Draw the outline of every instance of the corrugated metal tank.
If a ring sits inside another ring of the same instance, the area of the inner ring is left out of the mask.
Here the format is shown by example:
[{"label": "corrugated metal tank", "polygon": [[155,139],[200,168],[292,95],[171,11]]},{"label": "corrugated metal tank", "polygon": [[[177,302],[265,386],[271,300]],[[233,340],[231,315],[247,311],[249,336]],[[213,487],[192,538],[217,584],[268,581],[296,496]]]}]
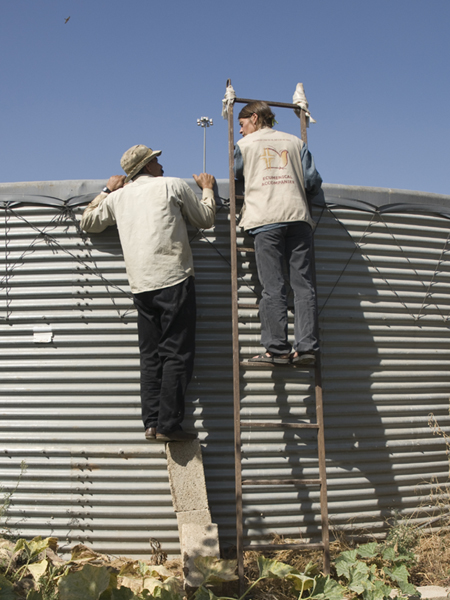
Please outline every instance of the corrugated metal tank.
[{"label": "corrugated metal tank", "polygon": [[[7,526],[24,537],[56,535],[65,548],[81,541],[102,552],[140,556],[150,554],[149,537],[158,539],[166,553],[179,553],[177,524],[172,506],[163,444],[146,444],[140,419],[139,368],[136,321],[116,229],[93,235],[83,234],[78,225],[83,207],[103,185],[104,181],[31,183],[0,184],[0,220],[4,245],[0,315],[0,413],[0,481],[6,493],[16,488],[23,460],[27,466],[12,497]],[[450,303],[450,270],[448,256],[450,196],[328,185],[314,207],[317,281],[322,345],[329,511],[332,527],[381,532],[384,520],[398,510],[409,515],[428,502],[434,481],[447,482],[449,468],[444,438],[431,431],[428,414],[434,413],[443,431],[449,431],[450,357],[449,315]],[[227,181],[219,182],[220,203],[215,228],[201,233],[190,229],[195,261],[198,302],[197,356],[195,374],[188,393],[186,425],[198,428],[202,444],[208,494],[214,522],[219,524],[222,547],[234,545],[234,481],[229,223]],[[315,536],[318,522],[318,489],[281,488],[271,492],[256,486],[244,489],[245,533],[255,542],[276,533],[292,538]],[[242,414],[256,421],[307,417],[313,410],[313,383],[310,371],[247,368],[241,372]],[[243,433],[243,477],[317,476],[314,444],[279,431],[249,431]],[[257,308],[240,310],[240,339],[243,359],[260,350]],[[257,303],[258,285],[252,256],[242,254],[239,290],[246,303]]]}]

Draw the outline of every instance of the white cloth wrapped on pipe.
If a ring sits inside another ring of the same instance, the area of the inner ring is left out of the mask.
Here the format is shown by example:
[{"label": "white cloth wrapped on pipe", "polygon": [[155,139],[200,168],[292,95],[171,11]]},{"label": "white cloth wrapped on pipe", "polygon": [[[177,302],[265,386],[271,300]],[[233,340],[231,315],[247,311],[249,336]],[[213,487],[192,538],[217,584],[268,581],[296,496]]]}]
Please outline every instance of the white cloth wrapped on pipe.
[{"label": "white cloth wrapped on pipe", "polygon": [[[304,90],[304,87],[302,83],[298,83],[295,91],[293,97],[293,104],[297,104],[300,108],[305,111],[306,115],[306,124],[308,128],[310,122],[315,123],[317,122],[312,118],[308,109],[309,107]],[[300,119],[300,110],[295,109],[295,112]]]}]

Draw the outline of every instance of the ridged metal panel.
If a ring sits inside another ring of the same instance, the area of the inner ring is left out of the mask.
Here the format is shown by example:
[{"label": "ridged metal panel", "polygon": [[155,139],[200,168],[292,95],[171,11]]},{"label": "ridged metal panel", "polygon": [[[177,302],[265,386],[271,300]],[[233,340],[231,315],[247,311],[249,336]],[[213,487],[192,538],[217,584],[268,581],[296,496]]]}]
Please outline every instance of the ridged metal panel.
[{"label": "ridged metal panel", "polygon": [[[87,236],[76,227],[82,209],[24,204],[0,213],[3,270],[0,300],[0,441],[0,480],[5,490],[14,489],[23,459],[28,466],[13,497],[8,525],[24,535],[55,535],[67,545],[82,541],[105,553],[147,556],[150,550],[148,539],[155,536],[170,555],[179,551],[177,525],[172,506],[163,445],[145,444],[140,418],[139,363],[135,317],[116,231]],[[432,411],[445,431],[449,431],[449,268],[447,257],[448,220],[429,214],[381,214],[346,208],[315,206],[314,215],[319,224],[315,237],[322,346],[329,508],[332,525],[381,531],[383,520],[398,509],[410,515],[431,490],[431,477],[447,481],[448,465],[443,438],[432,435],[427,416]],[[195,373],[187,398],[187,425],[199,429],[212,519],[219,524],[222,546],[234,544],[234,480],[230,287],[228,211],[220,208],[215,229],[200,235],[191,229],[198,299],[197,355]],[[318,488],[244,487],[245,532],[254,542],[276,533],[292,537],[315,537],[318,526]],[[242,374],[242,413],[246,420],[286,420],[312,416],[314,403],[312,373],[298,369],[243,369]],[[317,477],[314,433],[301,434],[267,430],[261,432],[243,431],[243,474],[245,478]],[[256,309],[241,309],[240,342],[244,359],[259,351],[258,286],[252,254],[241,254],[240,297]],[[95,192],[100,182],[0,185],[0,194],[51,193],[61,198]],[[326,195],[334,203],[339,195],[373,202],[374,190],[327,186]],[[34,328],[46,325],[53,329],[52,343],[34,343]],[[409,195],[396,191],[395,201],[408,203]],[[227,198],[227,185],[220,183],[220,196]],[[442,206],[450,206],[450,198],[439,199]]]},{"label": "ridged metal panel", "polygon": [[[444,438],[434,435],[429,425],[429,414],[433,413],[444,431],[449,431],[450,361],[449,317],[450,313],[450,265],[448,261],[448,219],[430,214],[380,214],[368,206],[366,212],[346,208],[315,206],[314,217],[319,223],[315,237],[322,356],[329,513],[332,527],[345,528],[357,535],[360,529],[379,535],[387,519],[399,512],[418,516],[427,512],[438,481],[446,487],[449,468]],[[244,487],[244,513],[247,542],[257,542],[276,533],[295,539],[302,538],[318,541],[320,537],[319,488],[285,486],[261,490],[261,486]],[[248,367],[243,370],[241,379],[242,413],[245,420],[290,422],[296,419],[314,419],[313,372],[282,368],[266,369]],[[312,432],[299,434],[289,431],[258,430],[243,434],[243,479],[314,478],[318,477],[315,437]],[[242,355],[247,358],[259,352],[259,321],[256,309],[240,309],[240,335]],[[258,283],[252,255],[243,251],[241,259],[240,299],[245,304],[258,303]],[[352,197],[366,202],[373,190],[358,189],[359,195],[351,189]],[[409,202],[408,193],[397,192],[396,201]],[[244,248],[252,244],[249,238],[243,236],[238,240]],[[293,337],[293,320],[291,315],[289,332]],[[336,191],[330,186],[334,202]]]},{"label": "ridged metal panel", "polygon": [[[82,209],[25,204],[0,212],[2,243],[2,289],[0,297],[0,441],[0,480],[5,491],[13,490],[19,478],[21,461],[27,465],[8,511],[8,527],[24,536],[56,535],[64,548],[82,541],[103,552],[142,556],[150,555],[149,537],[157,538],[169,554],[179,553],[178,530],[170,493],[164,444],[145,443],[140,415],[139,384],[139,359],[135,312],[131,298],[116,230],[111,228],[101,234],[89,236],[80,231],[78,224]],[[210,496],[232,503],[233,466],[230,462],[232,421],[225,406],[232,406],[229,381],[224,373],[230,366],[229,287],[229,251],[227,214],[223,208],[218,211],[217,229],[202,233],[190,229],[197,273],[198,319],[196,370],[187,401],[187,425],[197,427],[208,448],[205,455]],[[53,184],[15,185],[5,191],[8,200],[25,194],[53,194]],[[102,188],[93,181],[79,187],[72,181],[66,188],[57,183],[60,199]],[[35,343],[34,336],[42,326],[50,327],[54,338],[48,343]],[[220,523],[232,524],[233,506],[228,512],[220,510]],[[217,465],[224,465],[224,459],[229,462],[218,476]],[[207,439],[214,430],[214,442]],[[229,470],[229,483],[223,475]]]},{"label": "ridged metal panel", "polygon": [[[330,512],[345,506],[343,514],[333,516],[333,523],[343,525],[351,518],[353,526],[370,527],[375,531],[381,527],[383,520],[397,510],[412,514],[421,503],[429,504],[429,494],[437,480],[446,483],[449,472],[443,437],[434,436],[428,422],[430,412],[436,416],[442,428],[449,431],[450,359],[449,317],[450,311],[450,265],[448,261],[448,219],[428,214],[375,214],[334,208],[328,218],[341,225],[350,244],[339,243],[326,263],[322,260],[320,280],[321,326],[324,351],[324,368],[326,407],[325,418],[328,462],[339,470],[339,478],[329,481]],[[351,517],[349,508],[358,512]]]}]

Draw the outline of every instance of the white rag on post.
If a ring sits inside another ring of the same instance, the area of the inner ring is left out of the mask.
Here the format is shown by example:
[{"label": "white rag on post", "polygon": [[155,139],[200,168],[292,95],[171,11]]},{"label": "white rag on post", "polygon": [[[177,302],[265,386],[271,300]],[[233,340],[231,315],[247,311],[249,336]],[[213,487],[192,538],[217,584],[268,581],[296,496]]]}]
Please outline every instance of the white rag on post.
[{"label": "white rag on post", "polygon": [[[306,126],[309,127],[309,122],[316,123],[316,121],[312,118],[308,109],[309,105],[306,98],[303,85],[302,83],[298,83],[295,91],[293,97],[293,104],[297,104],[300,108],[305,111],[306,115]],[[295,109],[295,112],[300,119],[300,110]]]},{"label": "white rag on post", "polygon": [[223,104],[222,109],[222,117],[225,119],[229,118],[228,117],[228,106],[233,105],[236,98],[236,95],[233,87],[231,84],[226,87],[226,90],[224,98],[222,101]]}]

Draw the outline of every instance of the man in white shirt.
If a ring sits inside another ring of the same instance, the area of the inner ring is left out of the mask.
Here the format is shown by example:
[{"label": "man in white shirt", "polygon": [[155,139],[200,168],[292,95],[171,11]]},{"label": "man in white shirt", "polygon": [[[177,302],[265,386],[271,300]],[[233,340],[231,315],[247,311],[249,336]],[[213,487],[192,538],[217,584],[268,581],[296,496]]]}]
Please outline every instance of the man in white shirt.
[{"label": "man in white shirt", "polygon": [[100,232],[110,225],[117,225],[129,281],[138,315],[138,329],[141,364],[141,391],[142,413],[146,439],[161,441],[188,441],[196,438],[196,434],[185,432],[181,426],[184,416],[184,399],[187,386],[192,376],[195,350],[195,333],[196,311],[193,261],[187,233],[186,220],[197,228],[209,228],[214,224],[215,208],[213,189],[215,178],[207,173],[192,176],[202,191],[201,201],[182,179],[163,176],[163,169],[157,158],[162,152],[137,144],[122,155],[121,165],[127,175],[112,175],[103,191],[85,208],[81,222],[81,228],[90,233]]}]

